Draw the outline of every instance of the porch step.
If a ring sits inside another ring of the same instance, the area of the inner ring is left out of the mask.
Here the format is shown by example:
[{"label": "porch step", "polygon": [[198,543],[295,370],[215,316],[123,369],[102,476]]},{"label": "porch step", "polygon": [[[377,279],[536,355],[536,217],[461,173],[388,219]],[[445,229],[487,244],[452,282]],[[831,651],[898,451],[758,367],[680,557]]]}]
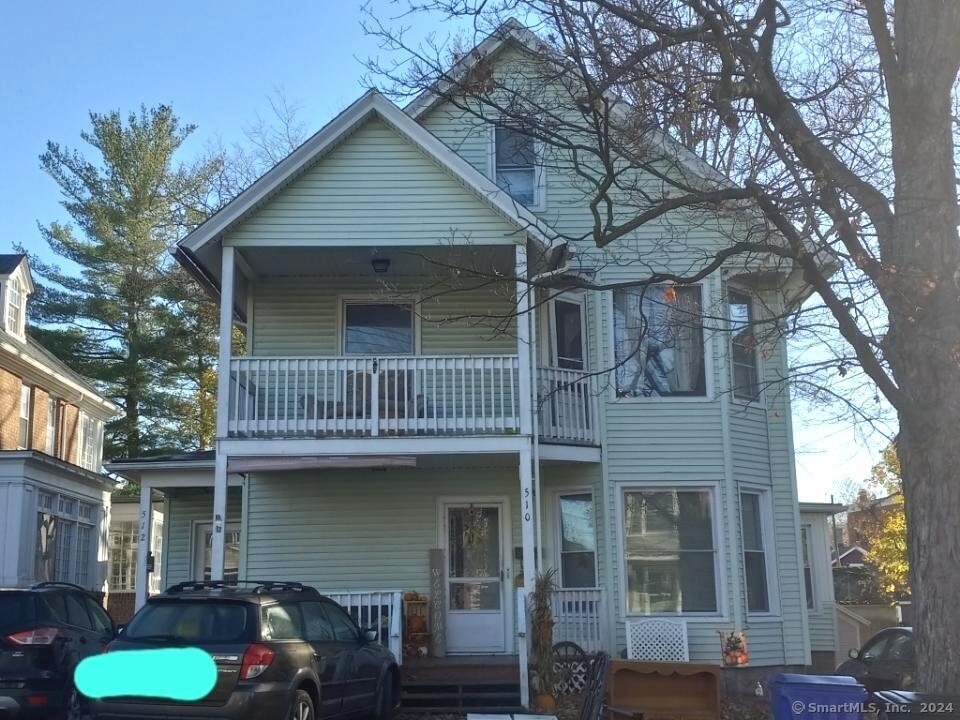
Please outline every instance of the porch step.
[{"label": "porch step", "polygon": [[401,692],[401,709],[431,712],[454,712],[477,711],[504,713],[517,712],[521,709],[520,698],[520,688],[518,683],[479,683],[474,680],[470,682],[420,683],[404,683]]}]

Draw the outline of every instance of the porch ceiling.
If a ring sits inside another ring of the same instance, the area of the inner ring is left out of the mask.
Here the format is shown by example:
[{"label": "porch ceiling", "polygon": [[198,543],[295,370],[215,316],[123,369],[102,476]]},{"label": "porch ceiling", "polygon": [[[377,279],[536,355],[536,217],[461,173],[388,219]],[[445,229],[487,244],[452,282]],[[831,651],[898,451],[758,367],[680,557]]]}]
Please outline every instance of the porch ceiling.
[{"label": "porch ceiling", "polygon": [[[508,277],[514,273],[514,251],[512,246],[468,246],[448,247],[421,246],[413,247],[261,247],[237,249],[238,253],[257,276],[310,276],[363,277],[389,283],[392,278],[433,276],[453,268],[472,270],[485,274],[497,272]],[[389,259],[389,267],[386,272],[376,273],[370,263],[375,259]]]}]

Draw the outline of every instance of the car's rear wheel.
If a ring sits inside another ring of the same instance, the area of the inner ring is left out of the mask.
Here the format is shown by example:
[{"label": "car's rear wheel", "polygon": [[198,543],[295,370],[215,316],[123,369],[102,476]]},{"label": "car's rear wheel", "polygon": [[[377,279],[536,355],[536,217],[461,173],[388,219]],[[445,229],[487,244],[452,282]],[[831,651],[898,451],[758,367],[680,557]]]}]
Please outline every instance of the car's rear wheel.
[{"label": "car's rear wheel", "polygon": [[313,702],[309,694],[302,690],[297,690],[293,705],[293,711],[291,716],[291,720],[315,720],[314,709]]},{"label": "car's rear wheel", "polygon": [[85,716],[85,710],[82,696],[75,687],[70,690],[67,700],[67,707],[64,716],[65,720],[84,720]]}]

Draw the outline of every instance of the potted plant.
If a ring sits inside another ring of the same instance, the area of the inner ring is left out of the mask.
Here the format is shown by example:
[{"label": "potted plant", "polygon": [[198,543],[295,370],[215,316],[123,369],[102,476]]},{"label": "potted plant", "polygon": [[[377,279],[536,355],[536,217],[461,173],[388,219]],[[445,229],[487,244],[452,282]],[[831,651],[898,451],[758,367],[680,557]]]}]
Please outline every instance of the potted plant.
[{"label": "potted plant", "polygon": [[535,578],[534,589],[529,598],[531,645],[531,652],[533,659],[530,682],[535,707],[541,711],[553,714],[556,710],[556,700],[555,696],[556,674],[553,658],[553,636],[554,620],[551,600],[556,587],[556,569],[551,568],[539,573]]}]

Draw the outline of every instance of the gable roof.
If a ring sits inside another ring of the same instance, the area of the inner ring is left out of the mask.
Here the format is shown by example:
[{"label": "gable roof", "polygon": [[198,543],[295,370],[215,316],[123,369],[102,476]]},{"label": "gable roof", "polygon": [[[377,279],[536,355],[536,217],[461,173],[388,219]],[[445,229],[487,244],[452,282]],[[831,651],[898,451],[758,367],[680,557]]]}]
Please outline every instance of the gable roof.
[{"label": "gable roof", "polygon": [[27,257],[27,255],[22,253],[16,253],[12,254],[0,254],[0,275],[8,275],[20,265]]},{"label": "gable roof", "polygon": [[177,243],[174,254],[178,256],[177,249],[183,249],[193,255],[207,244],[228,232],[320,159],[359,125],[375,114],[462,184],[493,210],[525,232],[546,250],[557,250],[566,244],[554,231],[525,207],[515,202],[508,194],[377,91],[371,90],[362,96],[234,199]]}]

